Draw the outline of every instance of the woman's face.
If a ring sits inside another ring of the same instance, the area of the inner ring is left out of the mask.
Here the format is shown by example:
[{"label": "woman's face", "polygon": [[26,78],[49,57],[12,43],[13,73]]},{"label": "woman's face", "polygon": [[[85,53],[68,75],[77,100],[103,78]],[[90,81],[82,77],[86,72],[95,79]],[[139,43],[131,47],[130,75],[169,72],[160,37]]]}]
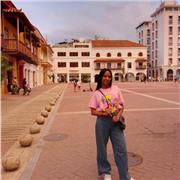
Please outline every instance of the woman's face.
[{"label": "woman's face", "polygon": [[110,86],[110,82],[112,78],[111,75],[112,74],[108,71],[106,71],[103,76],[102,79],[102,87],[104,88],[108,88]]}]

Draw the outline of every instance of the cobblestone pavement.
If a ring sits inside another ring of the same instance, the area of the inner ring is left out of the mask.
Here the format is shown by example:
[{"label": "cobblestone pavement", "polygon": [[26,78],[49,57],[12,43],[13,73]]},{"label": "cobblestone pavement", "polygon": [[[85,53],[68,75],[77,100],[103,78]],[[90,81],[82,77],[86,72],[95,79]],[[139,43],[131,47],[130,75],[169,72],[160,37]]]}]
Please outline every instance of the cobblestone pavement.
[{"label": "cobblestone pavement", "polygon": [[[137,180],[178,180],[180,176],[180,115],[180,84],[165,82],[156,83],[155,81],[150,83],[121,83],[117,84],[122,90],[126,103],[125,114],[127,126],[125,133],[128,151],[128,155],[133,154],[129,159],[129,170],[131,175]],[[8,173],[3,171],[3,179],[14,180],[18,179],[23,180],[71,180],[97,180],[96,157],[95,136],[94,132],[95,118],[91,116],[87,106],[92,92],[88,91],[84,92],[80,91],[74,93],[70,83],[63,92],[61,97],[58,101],[48,120],[48,124],[38,140],[33,145],[33,155],[25,166],[21,167],[18,171]],[[108,147],[108,157],[112,167],[112,176],[113,180],[118,180],[117,170],[113,158],[111,145],[109,142]],[[141,158],[139,163],[136,163],[137,156]],[[83,89],[88,89],[88,85],[83,85]]]}]

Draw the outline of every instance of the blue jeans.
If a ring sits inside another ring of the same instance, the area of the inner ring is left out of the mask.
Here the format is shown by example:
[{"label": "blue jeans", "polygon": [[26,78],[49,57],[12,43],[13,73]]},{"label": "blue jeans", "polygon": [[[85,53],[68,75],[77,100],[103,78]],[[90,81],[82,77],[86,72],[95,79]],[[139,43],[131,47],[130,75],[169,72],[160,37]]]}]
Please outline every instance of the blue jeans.
[{"label": "blue jeans", "polygon": [[97,117],[95,131],[96,129],[96,138],[97,152],[97,156],[98,174],[100,175],[105,173],[106,174],[110,174],[111,168],[111,166],[107,159],[107,144],[110,137],[114,154],[114,158],[118,169],[120,179],[123,180],[129,180],[130,178],[128,171],[128,166],[127,155],[126,144],[124,135],[123,131],[121,131],[117,125],[113,123],[111,117],[105,117],[101,116],[103,117]]}]

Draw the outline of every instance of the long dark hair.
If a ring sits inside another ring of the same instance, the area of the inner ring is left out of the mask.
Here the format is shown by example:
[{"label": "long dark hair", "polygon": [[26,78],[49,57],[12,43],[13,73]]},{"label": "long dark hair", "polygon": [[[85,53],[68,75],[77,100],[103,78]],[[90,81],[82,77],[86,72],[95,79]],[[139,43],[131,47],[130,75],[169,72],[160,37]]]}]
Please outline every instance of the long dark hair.
[{"label": "long dark hair", "polygon": [[110,88],[112,85],[112,73],[110,69],[105,68],[101,70],[98,76],[97,84],[96,89],[97,90],[101,88],[102,86],[102,79],[106,71],[109,71],[111,75],[111,79],[109,85]]}]

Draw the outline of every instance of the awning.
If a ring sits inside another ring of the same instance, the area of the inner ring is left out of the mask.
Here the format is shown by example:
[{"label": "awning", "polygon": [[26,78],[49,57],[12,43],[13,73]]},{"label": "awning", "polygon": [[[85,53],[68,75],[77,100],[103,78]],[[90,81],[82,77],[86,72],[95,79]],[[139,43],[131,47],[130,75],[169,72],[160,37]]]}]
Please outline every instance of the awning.
[{"label": "awning", "polygon": [[100,58],[98,59],[97,59],[93,62],[103,62],[116,63],[120,63],[126,61],[124,59],[120,58]]},{"label": "awning", "polygon": [[146,62],[148,60],[144,58],[138,58],[134,61],[139,62]]}]

